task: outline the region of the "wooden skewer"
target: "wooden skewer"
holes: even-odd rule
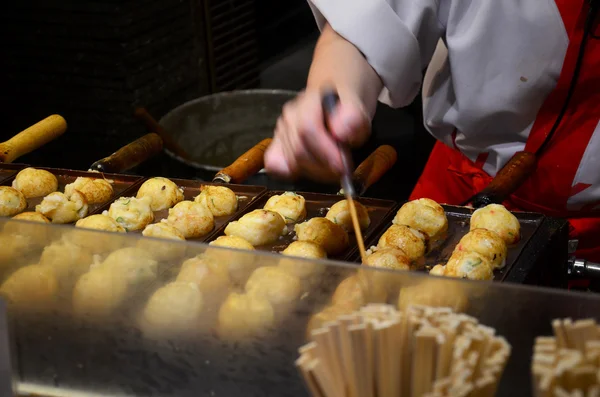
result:
[[[366,366],[366,392],[365,397],[375,397],[375,376],[373,372],[375,365],[375,361],[374,330],[374,325],[372,321],[367,321],[365,331],[363,335],[363,341],[365,348],[366,354],[366,358],[365,362]]]
[[[356,207],[353,198],[348,195],[347,200],[349,207],[354,231],[361,258],[362,263],[366,263],[367,256],[363,238],[362,233],[359,222]]]
[[[413,357],[412,384],[412,397],[419,397],[426,393],[431,391],[432,385],[435,378],[435,361],[437,353],[437,333],[432,329],[423,328],[416,333],[415,353]]]
[[[307,364],[310,359],[307,356],[303,355],[295,362],[296,366],[299,370],[310,392],[313,397],[325,397],[322,392],[316,380],[311,372],[307,367]]]
[[[346,382],[344,376],[342,349],[340,342],[340,325],[337,321],[328,325],[329,332],[327,336],[333,359],[333,363],[332,372],[338,382],[338,386],[341,392],[341,396],[346,396]]]
[[[366,327],[363,323],[359,325],[353,325],[348,328],[348,332],[351,346],[351,374],[355,379],[355,392],[357,397],[361,397],[368,394],[368,388],[366,374],[367,369],[366,366],[366,348],[364,344],[364,335]]]
[[[343,364],[346,382],[347,382],[347,392],[349,397],[358,397],[357,381],[354,375],[352,345],[351,337],[348,330],[352,325],[354,321],[354,316],[344,316],[339,318],[340,325],[339,334],[343,360]]]
[[[340,376],[339,379],[334,368],[336,367],[335,362],[338,358],[334,356],[328,337],[329,333],[329,329],[319,329],[313,331],[311,335],[316,344],[316,352],[321,361],[324,365],[324,370],[328,371],[328,376],[331,380],[331,388],[334,396],[338,396],[343,397],[343,384]]]
[[[566,348],[568,347],[567,338],[563,329],[561,320],[556,319],[552,323],[553,330],[556,337],[557,345],[557,347],[562,348]]]
[[[452,355],[453,347],[456,336],[456,324],[453,325],[448,325],[442,328],[442,332],[444,333],[445,337],[445,343],[441,346],[437,362],[436,375],[436,380],[442,379],[449,375],[449,372],[452,359]]]
[[[400,395],[402,388],[401,382],[404,362],[402,358],[404,347],[403,343],[405,343],[404,338],[405,333],[402,324],[401,319],[396,318],[387,329],[385,336],[390,349],[388,355],[388,364],[389,368],[388,372],[389,384],[389,396],[394,397]]]
[[[317,381],[320,387],[323,392],[324,396],[329,397],[336,397],[335,391],[332,380],[329,375],[329,373],[326,369],[323,363],[318,359],[316,359],[311,361],[308,365],[309,372],[313,374]]]

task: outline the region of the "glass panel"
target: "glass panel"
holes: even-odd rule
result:
[[[448,306],[478,318],[481,323],[493,327],[512,344],[513,351],[498,395],[527,395],[530,385],[529,366],[534,337],[551,334],[551,320],[560,317],[599,318],[600,300],[597,296],[513,285],[432,277],[420,273],[373,270],[341,263],[293,258],[271,253],[230,249],[192,243],[144,238],[140,235],[110,233],[19,221],[0,221],[0,294],[10,302],[10,316],[14,321],[19,391],[47,395],[67,395],[67,391],[118,396],[149,395],[172,396],[292,396],[307,395],[294,366],[298,348],[306,342],[307,328],[329,318],[326,314],[345,313],[369,302],[385,302],[403,307],[410,304]],[[332,296],[337,308],[321,312],[332,304]]]

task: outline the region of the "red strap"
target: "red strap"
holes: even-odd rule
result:
[[[583,38],[583,29],[589,7],[586,0],[557,0],[556,3],[562,18],[569,39],[569,43],[565,58],[559,79],[555,88],[546,99],[538,113],[526,144],[525,150],[531,152],[537,152],[555,122],[560,111],[565,101],[573,76],[581,42]],[[556,133],[558,134],[565,129],[563,123]],[[572,105],[575,101],[572,98]]]
[[[588,39],[584,58],[577,85],[566,113],[552,140],[538,160],[538,171],[533,174],[516,193],[516,196],[544,207],[567,213],[567,200],[575,193],[590,186],[573,186],[576,174],[583,156],[600,118],[600,51],[600,40]],[[555,122],[566,97],[571,82],[583,35],[584,26],[589,10],[588,2],[583,0],[561,0],[556,2],[564,22],[566,31],[569,35],[569,44],[561,73],[556,87],[547,98],[538,113],[524,150],[535,152],[541,145]]]

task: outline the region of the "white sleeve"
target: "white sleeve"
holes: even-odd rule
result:
[[[438,18],[438,0],[308,0],[320,29],[327,23],[339,34],[358,48],[381,78],[385,87],[380,97],[381,101],[393,107],[401,107],[410,104],[418,93],[421,85],[422,73],[432,57],[438,41],[444,32],[444,27]]]

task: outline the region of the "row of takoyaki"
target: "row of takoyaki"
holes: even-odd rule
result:
[[[379,239],[377,246],[370,249],[364,265],[368,266],[379,267],[396,270],[408,270],[434,246],[440,241],[444,239],[448,228],[448,221],[443,207],[431,199],[418,199],[404,204],[397,212],[392,224]]]
[[[12,187],[0,186],[0,216],[7,216],[14,217],[27,209],[27,199],[43,197],[41,203],[34,209],[47,220],[56,223],[72,223],[88,215],[89,205],[107,202],[113,195],[113,188],[110,181],[100,178],[79,177],[72,183],[65,186],[64,193],[58,191],[58,181],[56,176],[49,171],[32,168],[25,168],[18,173],[13,181]],[[18,219],[36,220],[40,217],[26,217]]]
[[[65,186],[64,193],[58,192],[58,182],[56,176],[47,171],[31,168],[26,168],[18,173],[13,182],[12,187],[0,187],[0,216],[14,216],[26,210],[28,198],[43,197],[41,203],[36,206],[36,211],[52,223],[70,223],[80,221],[77,226],[86,228],[117,232],[142,230],[154,221],[154,211],[169,209],[169,215],[162,225],[151,226],[143,235],[177,239],[202,237],[214,228],[214,217],[232,215],[238,209],[238,198],[232,190],[225,187],[215,186],[203,186],[200,195],[193,201],[184,201],[183,191],[173,182],[165,178],[153,178],[143,183],[135,197],[123,197],[116,200],[105,214],[83,219],[87,216],[90,204],[97,204],[109,201],[114,192],[110,181],[100,178],[79,177],[72,183]]]
[[[147,236],[180,240],[203,237],[214,229],[215,217],[232,215],[238,208],[238,198],[232,190],[226,187],[205,185],[201,187],[201,193],[192,201],[184,200],[184,195],[182,189],[169,179],[161,177],[155,177],[144,182],[138,191],[136,197],[122,197],[115,201],[103,215],[111,218],[126,231],[132,231],[143,230],[142,235]],[[153,224],[155,217],[154,212],[168,209],[168,216],[159,223]]]
[[[230,222],[225,231],[225,235],[244,238],[254,246],[263,246],[276,243],[280,238],[288,232],[286,225],[294,224],[294,230],[298,241],[312,242],[320,246],[331,256],[339,255],[348,248],[349,242],[348,234],[353,231],[347,200],[342,200],[336,203],[330,208],[325,217],[316,217],[302,222],[306,216],[306,203],[304,197],[292,192],[286,192],[280,195],[271,196],[262,209],[255,210],[241,217],[238,221]],[[365,230],[371,224],[367,209],[356,202],[360,221],[361,229]]]
[[[433,275],[447,276],[465,278],[476,280],[489,280],[493,278],[493,270],[505,267],[507,252],[507,246],[517,243],[520,238],[520,225],[518,219],[502,205],[491,204],[474,212],[471,218],[470,231],[460,240],[446,265],[436,265],[429,273]]]

